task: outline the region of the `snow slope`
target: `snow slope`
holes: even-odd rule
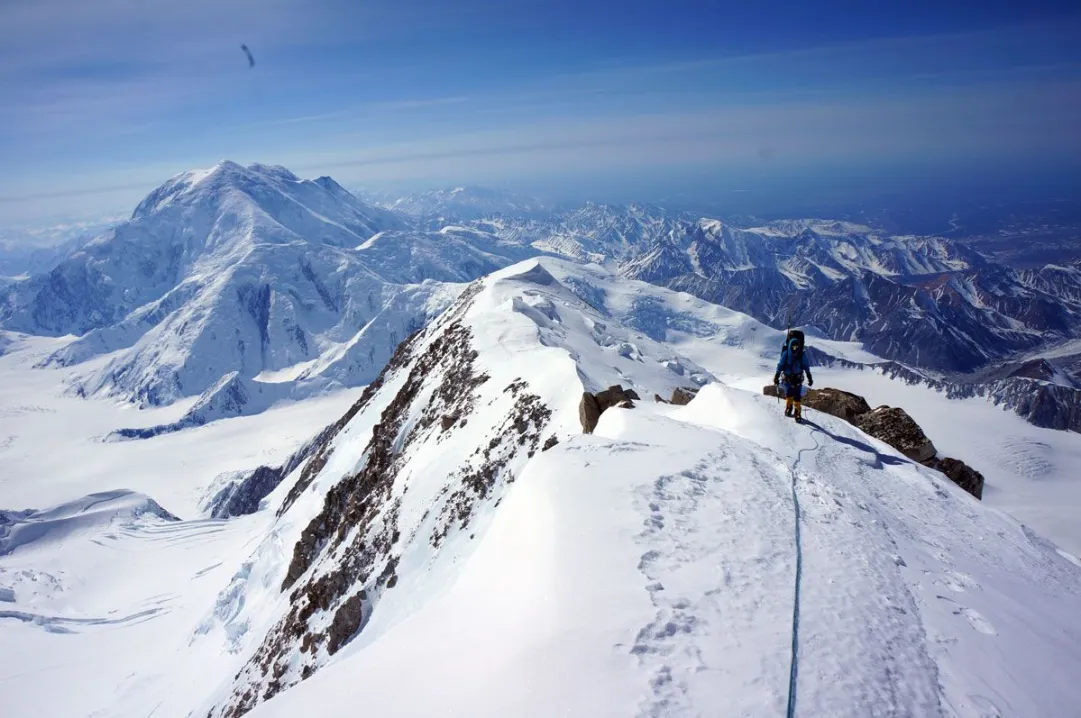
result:
[[[761,380],[757,366],[779,337],[744,316],[666,290],[618,278],[603,270],[548,258],[511,266],[467,288],[453,306],[398,351],[383,372],[331,429],[319,447],[263,501],[264,510],[235,520],[208,522],[170,504],[183,504],[179,477],[163,499],[143,479],[137,488],[186,521],[146,518],[138,525],[96,525],[66,538],[61,552],[37,541],[0,558],[0,587],[13,589],[0,611],[0,706],[17,715],[220,716],[355,715],[359,706],[372,715],[589,716],[777,715],[904,716],[1071,715],[1078,698],[1074,677],[1081,669],[1081,560],[842,421],[819,415],[803,427],[784,420],[773,400],[732,384]],[[581,395],[618,382],[643,396],[634,409],[609,409],[592,436],[582,436],[576,408]],[[713,370],[677,349],[710,337],[728,360]],[[652,403],[648,397],[697,382],[706,384],[686,408]],[[147,444],[179,449],[188,432],[143,441],[96,445],[121,454]],[[81,493],[28,505],[45,508],[103,488],[84,479]],[[267,414],[195,429],[209,438],[235,422],[263,421]],[[66,628],[85,618],[71,634],[46,631],[59,617]],[[13,506],[6,482],[0,505]]]
[[[816,386],[832,386],[864,396],[871,406],[900,406],[915,419],[943,454],[959,458],[983,473],[986,480],[983,502],[1005,511],[1076,555],[1081,555],[1081,529],[1076,519],[1081,511],[1081,483],[1077,479],[1076,467],[1081,465],[1081,434],[1038,427],[980,397],[952,399],[928,385],[907,383],[881,371],[882,360],[861,350],[855,345],[808,335],[810,347],[861,366],[840,364],[813,367]],[[677,332],[669,333],[668,342],[674,350],[692,359],[733,386],[757,393],[768,382],[774,370],[781,333],[765,328],[750,333],[754,339],[734,345],[710,337]]]
[[[843,423],[822,421],[823,429],[843,439],[781,423],[764,400],[713,384],[686,409],[618,411],[603,415],[595,437],[575,437],[527,466],[495,516],[489,531],[448,586],[433,587],[423,606],[369,642],[362,637],[329,668],[253,712],[253,716],[288,716],[316,705],[325,716],[349,716],[359,703],[378,715],[591,716],[784,715],[791,694],[797,715],[1070,715],[1078,696],[1070,675],[1081,661],[1071,603],[1077,601],[1081,570],[1004,516],[983,509],[949,485],[848,431]],[[794,580],[797,557],[792,479],[800,505],[802,563],[795,685],[790,693]],[[1027,585],[1011,571],[1038,572],[1036,583]]]

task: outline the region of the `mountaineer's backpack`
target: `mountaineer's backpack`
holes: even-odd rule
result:
[[[790,374],[796,374],[802,372],[802,359],[805,346],[805,336],[803,330],[789,330],[784,344],[782,348],[782,352],[785,358],[784,367],[784,372]]]

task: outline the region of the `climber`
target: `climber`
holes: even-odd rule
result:
[[[786,400],[785,417],[793,417],[798,422],[802,422],[801,411],[801,400],[805,391],[803,385],[804,373],[806,373],[808,387],[813,385],[809,361],[804,349],[804,333],[799,330],[789,330],[777,367],[773,384],[778,387],[778,397],[782,391]]]

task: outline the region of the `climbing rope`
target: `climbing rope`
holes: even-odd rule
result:
[[[797,490],[797,470],[802,460],[803,453],[807,451],[815,451],[821,448],[817,438],[811,437],[815,442],[814,447],[800,449],[790,471],[792,480],[791,487],[794,509],[795,527],[796,564],[792,626],[792,639],[789,684],[786,718],[794,718],[795,714],[797,689],[800,605],[800,595],[802,576],[802,548],[800,524],[801,520],[801,510]]]

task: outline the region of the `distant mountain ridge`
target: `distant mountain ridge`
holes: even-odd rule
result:
[[[690,219],[684,214],[646,205],[619,206],[589,205],[545,220],[482,219],[474,225],[514,241],[527,242],[538,250],[589,261],[615,261],[622,275],[676,289],[749,314],[771,326],[814,325],[834,340],[857,341],[879,356],[947,374],[964,373],[1081,334],[1081,269],[1052,265],[1036,270],[1018,270],[993,262],[961,242],[935,237],[886,235],[868,226],[830,220],[783,220],[745,229],[714,219]]]
[[[509,191],[473,186],[460,186],[451,188],[433,190],[379,201],[380,206],[418,219],[433,221],[437,224],[458,221],[466,221],[505,215],[517,217],[546,216],[551,209],[539,200]]]
[[[829,219],[782,220],[746,227],[649,204],[591,204],[560,211],[528,198],[500,191],[461,187],[400,197],[379,207],[363,202],[329,177],[303,180],[283,167],[223,162],[210,169],[180,173],[147,196],[128,220],[73,251],[48,272],[0,285],[0,327],[29,333],[78,336],[48,359],[49,365],[79,366],[78,392],[115,396],[147,406],[199,395],[195,408],[169,430],[259,410],[281,399],[297,399],[325,389],[371,382],[401,340],[439,314],[472,280],[527,257],[547,254],[602,265],[622,276],[675,289],[744,313],[774,327],[813,326],[831,339],[860,342],[871,354],[917,369],[930,380],[968,386],[986,382],[970,372],[1038,354],[1042,348],[1081,336],[1081,265],[1070,264],[1017,269],[994,262],[963,243],[939,237],[893,236],[865,225]],[[1074,410],[1076,387],[1062,386],[1042,392],[1054,398],[1053,424]],[[984,395],[1011,396],[1007,405],[1021,407],[1019,377],[998,377]]]

